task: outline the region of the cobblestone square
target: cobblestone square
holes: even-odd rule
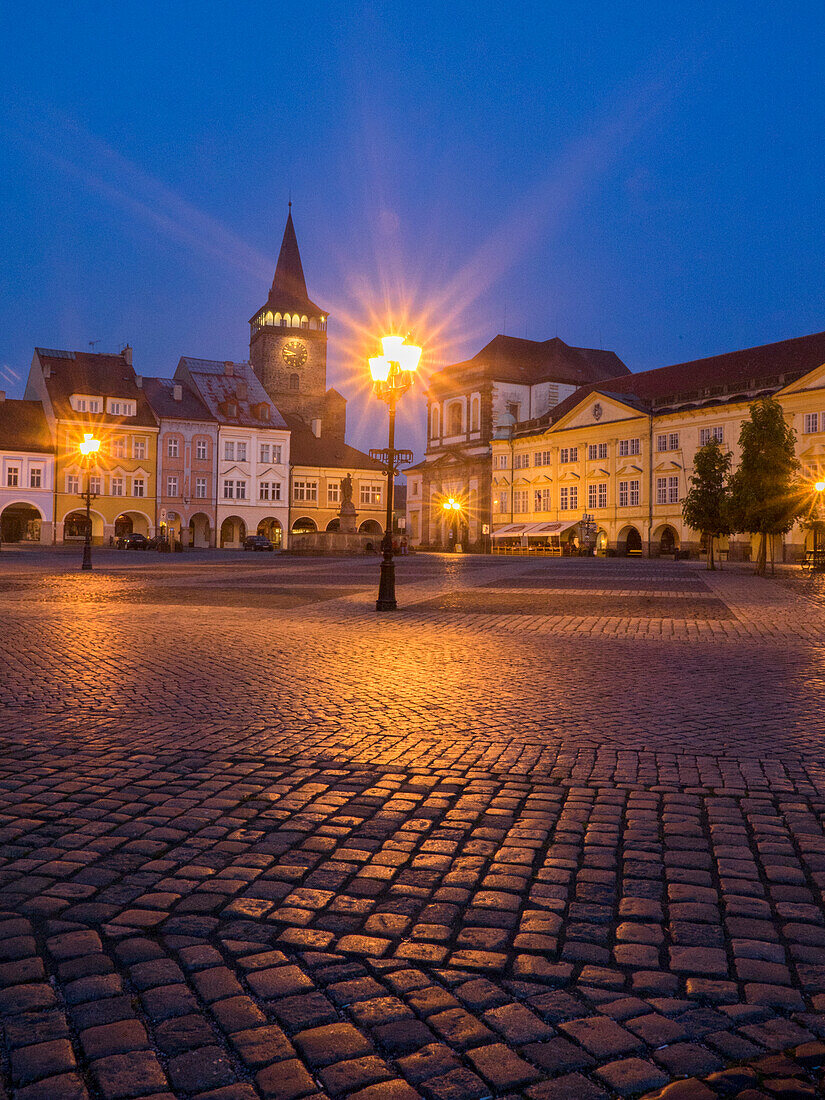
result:
[[[2,550],[0,557],[0,1016],[3,1034],[1,1098],[109,1098],[440,1100],[559,1100],[651,1095],[690,1098],[822,1095],[825,1024],[825,719],[825,597],[820,583],[784,570],[764,581],[731,566],[713,574],[684,562],[417,555],[397,560],[399,612],[376,616],[377,561],[207,553],[169,557],[97,551],[92,574],[80,574],[75,554]]]

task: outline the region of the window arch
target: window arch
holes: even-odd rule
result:
[[[291,373],[289,379],[289,389],[292,391],[298,391],[300,382],[299,374],[295,373]]]
[[[471,405],[471,431],[478,431],[480,426],[480,402],[478,397],[473,397]]]
[[[280,312],[275,312],[273,324],[279,327],[282,323],[282,318]]]
[[[436,439],[439,435],[440,419],[438,406],[433,406],[431,412],[431,438]]]
[[[449,406],[448,413],[448,427],[447,434],[451,436],[462,434],[463,429],[463,410],[462,406],[458,401]]]

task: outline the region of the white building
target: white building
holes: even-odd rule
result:
[[[6,399],[4,391],[0,391],[0,535],[4,543],[51,543],[53,539],[54,509],[54,445],[42,405],[39,401]]]
[[[174,378],[188,384],[199,396],[218,423],[216,494],[217,546],[237,550],[248,535],[265,534],[276,548],[285,547],[289,514],[289,454],[290,434],[284,419],[272,403],[249,364],[188,358],[184,356],[179,363]]]

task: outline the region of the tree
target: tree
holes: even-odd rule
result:
[[[751,405],[749,419],[743,422],[739,439],[741,454],[740,465],[730,480],[732,526],[735,531],[756,533],[760,536],[756,572],[765,575],[768,537],[789,531],[797,518],[804,511],[805,499],[796,475],[800,465],[795,456],[795,433],[785,420],[782,406],[772,398],[763,398]]]
[[[729,493],[728,486],[731,463],[731,453],[723,450],[717,440],[713,439],[697,451],[694,461],[694,471],[690,479],[690,487],[683,502],[682,513],[685,523],[691,528],[704,534],[707,539],[707,569],[715,569],[713,553],[714,539],[730,532],[729,517]]]

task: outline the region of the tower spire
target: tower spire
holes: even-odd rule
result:
[[[288,204],[289,211],[275,273],[269,297],[271,301],[283,298],[305,300],[309,298],[291,212],[291,197]]]

